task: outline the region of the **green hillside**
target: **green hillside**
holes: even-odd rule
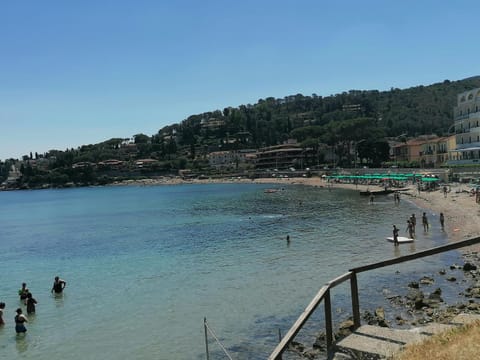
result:
[[[261,99],[256,103],[227,108],[190,116],[179,123],[164,127],[155,134],[146,135],[141,133],[134,135],[134,148],[125,145],[127,139],[113,138],[101,143],[82,146],[76,149],[54,150],[44,154],[26,154],[23,160],[27,160],[21,169],[24,175],[22,181],[30,186],[38,186],[45,183],[61,185],[70,182],[85,184],[109,182],[120,174],[128,177],[140,174],[174,174],[180,169],[203,171],[209,167],[205,156],[211,151],[225,150],[256,149],[263,147],[280,144],[289,139],[295,139],[306,148],[315,150],[323,144],[334,146],[338,155],[348,166],[351,143],[357,144],[359,154],[373,165],[378,165],[388,153],[387,137],[400,137],[404,138],[427,134],[446,135],[453,122],[453,111],[458,93],[480,87],[480,75],[458,81],[445,81],[431,85],[400,89],[393,88],[388,91],[366,90],[353,90],[325,97],[314,94],[307,96],[300,94],[287,96],[281,99],[269,98]],[[119,169],[106,166],[104,171],[89,167],[87,163],[96,164],[107,159],[115,159],[123,162]],[[139,169],[138,164],[132,172],[132,164],[140,159],[151,159],[156,160],[150,167]],[[0,180],[5,180],[13,159],[0,164]],[[82,161],[88,166],[71,168]]]

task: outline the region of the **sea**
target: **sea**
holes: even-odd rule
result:
[[[354,267],[408,254],[447,243],[448,238],[440,228],[437,214],[419,208],[402,197],[399,205],[395,205],[392,196],[377,196],[373,204],[353,190],[303,186],[234,183],[230,184],[193,184],[150,186],[120,186],[0,192],[0,300],[6,303],[4,314],[5,325],[0,330],[0,359],[69,359],[73,360],[164,359],[206,359],[205,319],[212,332],[206,332],[210,359],[226,359],[221,346],[235,359],[265,359],[323,285]],[[417,281],[424,275],[434,274],[449,264],[461,261],[458,252],[448,253],[360,274],[359,281],[361,311],[372,311],[378,306],[389,307],[387,297],[406,290],[408,282]],[[407,218],[414,212],[420,222],[422,211],[426,211],[431,223],[430,231],[425,234],[417,223],[417,242],[396,247],[384,239],[392,234],[392,224],[396,224],[404,237]],[[36,314],[29,316],[27,336],[16,336],[14,328],[15,309],[26,309],[17,295],[23,281],[37,301]],[[331,290],[335,324],[352,315],[348,283]],[[296,338],[308,344],[313,343],[315,334],[323,330],[323,307],[319,308]],[[55,275],[68,282],[61,297],[50,293]],[[442,287],[444,299],[455,298],[458,291],[447,284],[436,283],[434,287]]]

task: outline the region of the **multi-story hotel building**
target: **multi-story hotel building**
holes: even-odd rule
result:
[[[471,164],[480,163],[480,88],[476,88],[462,93],[457,96],[457,106],[454,107],[454,125],[456,137],[456,147],[450,157],[452,160],[448,163],[455,164]]]

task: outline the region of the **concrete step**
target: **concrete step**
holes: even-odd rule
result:
[[[367,356],[373,359],[387,358],[400,351],[405,344],[410,343],[419,342],[429,337],[421,333],[408,330],[386,328],[368,325],[363,325],[353,333],[340,341],[336,344],[339,351],[351,354],[353,353],[355,358],[361,358]]]
[[[453,324],[460,325],[465,325],[476,321],[480,321],[480,315],[476,314],[469,314],[461,313],[452,319],[451,323]]]
[[[350,335],[335,344],[339,352],[347,354],[352,358],[357,359],[382,359],[390,357],[395,353],[400,352],[405,345],[420,342],[435,334],[443,332],[455,327],[470,323],[480,319],[480,315],[466,314],[459,314],[452,320],[451,324],[432,323],[424,326],[406,330],[404,329],[393,329],[368,325],[363,325]]]

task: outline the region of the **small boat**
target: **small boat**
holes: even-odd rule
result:
[[[278,189],[266,189],[265,188],[264,193],[274,193],[278,192]]]

